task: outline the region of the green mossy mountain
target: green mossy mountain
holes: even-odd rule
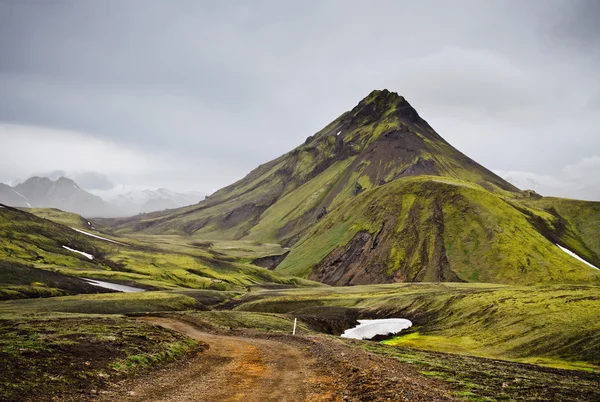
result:
[[[258,167],[241,180],[217,192],[198,205],[121,220],[103,221],[114,233],[183,234],[202,239],[241,239],[282,244],[292,250],[275,270],[335,285],[420,281],[453,281],[527,284],[553,282],[599,282],[600,272],[563,252],[556,244],[570,249],[592,264],[600,265],[599,227],[600,203],[543,198],[520,190],[455,149],[431,128],[404,98],[392,92],[383,90],[372,92],[353,109],[345,113],[289,153]]]

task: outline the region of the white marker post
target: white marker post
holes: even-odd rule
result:
[[[294,336],[296,332],[297,319],[297,318],[294,319],[293,334]]]

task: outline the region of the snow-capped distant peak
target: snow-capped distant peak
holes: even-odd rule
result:
[[[118,208],[123,216],[128,216],[181,207],[198,203],[205,198],[205,194],[201,193],[180,193],[164,188],[153,189],[141,188],[136,188],[120,186],[107,192],[93,192],[97,195],[105,199]]]

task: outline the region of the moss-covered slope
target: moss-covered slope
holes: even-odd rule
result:
[[[584,282],[598,280],[598,272],[565,253],[557,245],[565,246],[593,264],[600,265],[600,208],[597,203],[579,203],[574,201],[542,198],[532,193],[521,191],[453,148],[426,123],[402,96],[384,90],[374,92],[294,150],[257,168],[241,180],[219,191],[198,205],[118,221],[105,221],[115,233],[184,234],[203,239],[241,239],[283,244],[292,250],[276,270],[338,285],[414,281],[462,281],[508,283]]]
[[[516,188],[456,150],[438,135],[418,114],[404,98],[385,90],[373,92],[353,109],[345,113],[292,151],[257,168],[241,180],[217,192],[200,204],[176,210],[145,215],[112,223],[115,231],[142,231],[150,233],[185,233],[215,239],[234,239],[245,238],[293,244],[302,232],[335,206],[366,190],[400,179],[424,174],[454,178],[478,184],[494,192],[518,191]]]
[[[391,183],[363,193],[332,211],[320,221],[300,240],[276,270],[289,274],[304,276],[330,284],[343,285],[415,281],[435,282],[440,281],[454,281],[521,284],[572,282],[596,282],[600,280],[600,271],[590,267],[565,253],[555,244],[562,244],[572,250],[585,250],[582,256],[599,265],[597,245],[587,239],[566,217],[540,208],[526,207],[520,198],[501,197],[473,184],[455,180],[430,177],[416,177]]]
[[[600,325],[596,314],[600,306],[600,287],[591,285],[510,286],[485,284],[395,284],[252,292],[237,300],[236,310],[270,313],[283,313],[302,318],[309,311],[319,308],[321,316],[329,318],[331,328],[336,322],[345,321],[336,311],[345,310],[347,315],[352,311],[355,318],[407,318],[413,322],[412,330],[404,331],[391,343],[415,348],[514,360],[563,367],[600,367]],[[352,325],[347,323],[338,334]]]
[[[0,298],[36,297],[89,292],[89,287],[84,283],[76,289],[68,278],[76,277],[106,280],[151,289],[162,289],[181,288],[225,290],[259,284],[316,285],[311,282],[296,278],[291,278],[250,264],[246,259],[230,257],[204,246],[180,248],[173,246],[157,247],[153,243],[130,239],[119,242],[92,237],[63,225],[18,209],[4,206],[0,208]],[[58,211],[53,211],[52,217],[68,224],[78,220],[70,214],[62,214]],[[56,272],[56,275],[45,274],[38,269]],[[23,279],[15,283],[15,275]],[[20,266],[20,275],[14,272]]]

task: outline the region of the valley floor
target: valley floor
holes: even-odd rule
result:
[[[391,346],[378,342],[353,340],[314,331],[305,319],[298,322],[297,335],[291,336],[293,317],[289,315],[233,310],[136,313],[132,318],[119,315],[93,315],[66,313],[22,314],[16,316],[5,312],[0,324],[0,400],[15,401],[236,401],[467,401],[600,401],[600,373],[580,370],[568,370],[501,360],[422,350],[401,346]]]
[[[160,371],[135,380],[119,384],[117,389],[103,394],[102,401],[140,400],[149,401],[272,401],[329,400],[335,391],[330,377],[320,371],[315,361],[303,350],[277,341],[210,334],[200,331],[192,325],[174,319],[153,317],[145,320],[178,331],[192,338],[208,344],[208,349],[203,353],[189,360],[182,366]]]
[[[251,402],[320,401],[449,401],[453,400],[451,387],[441,381],[421,375],[407,365],[402,365],[390,358],[373,355],[364,350],[350,347],[318,335],[293,337],[284,335],[271,335],[266,337],[244,336],[211,334],[200,330],[192,324],[173,318],[150,317],[143,320],[173,329],[209,345],[207,350],[179,365],[132,380],[121,382],[111,389],[102,393],[99,401],[247,401]]]

